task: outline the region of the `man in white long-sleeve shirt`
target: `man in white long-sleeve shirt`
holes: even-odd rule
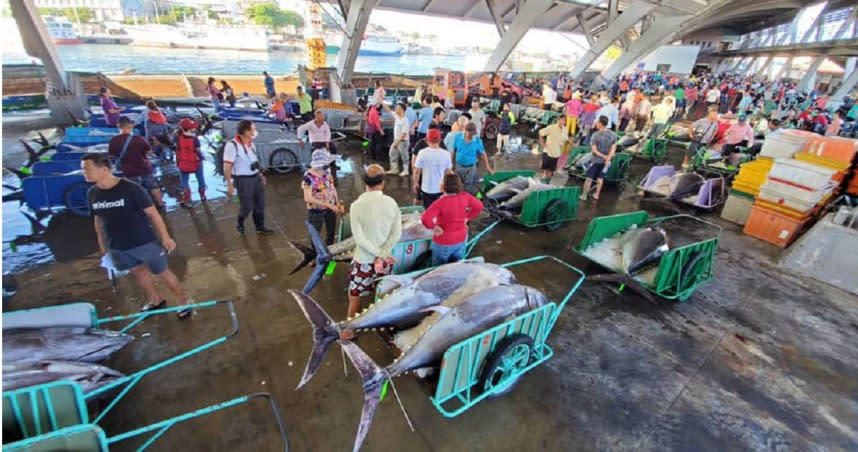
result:
[[[305,134],[309,136],[309,141],[313,150],[324,147],[332,154],[336,154],[336,148],[333,142],[331,142],[331,128],[325,120],[325,113],[321,110],[316,110],[313,121],[310,121],[302,125],[297,128],[297,134],[300,143],[303,147]]]
[[[349,302],[348,317],[352,317],[359,311],[362,298],[374,294],[376,277],[389,273],[395,260],[392,255],[392,250],[401,237],[401,214],[396,201],[383,193],[385,172],[381,166],[374,164],[368,167],[364,176],[366,190],[350,207],[350,224],[353,237],[356,243],[355,254],[349,272],[349,281],[348,296]],[[354,333],[344,332],[343,338],[349,338]]]

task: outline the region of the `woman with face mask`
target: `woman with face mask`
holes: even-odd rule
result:
[[[266,180],[259,168],[258,156],[253,141],[257,134],[256,128],[251,120],[242,120],[238,123],[236,136],[225,145],[223,160],[224,176],[227,182],[227,193],[230,198],[237,190],[240,204],[239,214],[237,218],[237,230],[240,234],[244,234],[244,220],[252,212],[254,223],[257,233],[266,234],[275,232],[265,226],[265,215],[264,208],[265,204],[264,189]]]
[[[321,233],[323,223],[326,229],[326,244],[333,244],[336,224],[336,215],[344,213],[343,207],[339,200],[333,177],[329,169],[330,165],[337,159],[324,148],[319,148],[312,152],[311,168],[304,173],[301,186],[305,203],[307,204],[308,214],[308,221]]]

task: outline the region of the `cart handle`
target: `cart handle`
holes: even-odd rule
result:
[[[479,241],[484,236],[488,233],[498,225],[502,219],[497,219],[484,229],[477,234],[472,238],[466,242],[465,252],[463,257],[467,258],[476,246]]]
[[[568,269],[574,272],[579,276],[552,314],[545,332],[546,337],[551,331],[565,306],[586,278],[585,273],[576,267],[556,257],[549,255],[541,255],[529,258],[511,262],[509,263],[501,264],[502,267],[507,268],[548,259],[555,261]]]
[[[91,391],[85,395],[85,400],[91,400],[115,388],[125,386],[121,391],[92,423],[97,423],[111,411],[115,406],[144,376],[220,344],[238,334],[239,330],[236,312],[232,300],[218,300],[155,310],[123,316],[119,316],[96,320],[96,326],[106,323],[134,319],[136,319],[120,331],[124,333],[129,330],[150,316],[178,311],[187,308],[196,309],[209,307],[221,304],[227,305],[233,325],[233,329],[229,334],[215,339],[178,355],[165,360]]]
[[[108,444],[115,443],[147,433],[157,430],[157,432],[146,441],[143,445],[136,449],[138,452],[146,449],[173,426],[181,422],[199,417],[228,408],[246,403],[252,400],[260,398],[264,398],[268,400],[274,413],[276,423],[284,444],[284,451],[289,452],[289,445],[288,436],[284,424],[282,413],[273,398],[269,393],[254,393],[223,402],[177,416],[143,427],[114,436],[107,439]]]
[[[708,225],[712,227],[717,229],[718,233],[717,236],[719,239],[724,229],[721,226],[706,220],[687,214],[678,214],[675,215],[660,217],[649,220],[650,223],[657,224],[661,223],[667,220],[678,218],[682,217],[691,219]]]

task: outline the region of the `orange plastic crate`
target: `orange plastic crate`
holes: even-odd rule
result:
[[[858,140],[841,137],[826,137],[818,135],[810,139],[804,151],[822,158],[848,163],[852,162],[858,149]]]
[[[786,247],[794,241],[800,234],[810,219],[798,220],[767,209],[755,204],[752,208],[744,229],[744,233],[782,248]]]

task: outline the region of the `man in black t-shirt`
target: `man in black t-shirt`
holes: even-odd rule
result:
[[[102,153],[90,153],[83,157],[81,165],[86,181],[94,184],[87,193],[89,207],[93,218],[101,254],[109,254],[115,268],[119,270],[130,270],[149,297],[149,303],[143,306],[143,311],[166,307],[166,302],[151,275],[156,275],[178,299],[180,304],[186,305],[192,302],[186,297],[177,277],[167,267],[166,254],[176,249],[176,244],[170,237],[164,222],[154,206],[151,198],[141,186],[131,181],[115,177],[112,173],[108,156]],[[190,318],[191,309],[187,308],[177,312],[179,319]],[[157,242],[153,226],[161,239],[161,244]]]

